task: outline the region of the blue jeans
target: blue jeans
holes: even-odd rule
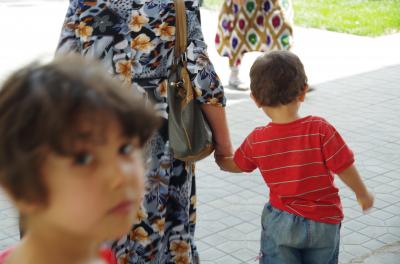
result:
[[[340,234],[340,224],[331,224],[318,222],[285,212],[273,207],[268,202],[264,208],[262,215],[261,255],[260,264],[338,264]]]

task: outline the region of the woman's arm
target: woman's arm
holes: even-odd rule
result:
[[[198,7],[196,1],[192,1],[193,5],[187,5],[188,31],[188,45],[187,49],[188,61],[187,67],[192,76],[192,83],[197,95],[196,100],[201,106],[203,112],[210,125],[213,135],[213,139],[215,143],[215,153],[217,164],[222,168],[222,161],[219,157],[233,157],[233,150],[230,137],[225,110],[224,108],[226,100],[221,82],[217,75],[211,62],[208,57],[207,50],[207,46],[204,40],[201,28],[200,17],[200,12]]]
[[[213,133],[213,137],[215,144],[215,156],[229,157],[233,156],[233,150],[230,137],[225,110],[225,108],[223,107],[207,104],[202,104],[201,108],[210,126]]]

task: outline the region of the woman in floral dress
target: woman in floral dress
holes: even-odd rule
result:
[[[131,232],[112,245],[120,263],[199,263],[194,237],[196,218],[196,192],[194,164],[174,159],[169,148],[167,127],[168,107],[166,99],[167,89],[166,81],[174,55],[175,33],[175,12],[173,0],[71,0],[62,30],[58,49],[59,53],[77,52],[83,55],[100,59],[110,73],[119,79],[135,93],[152,103],[164,121],[164,125],[152,139],[147,153],[148,173],[147,193],[139,216],[141,223],[133,226]],[[233,155],[224,110],[225,100],[223,88],[207,55],[200,24],[200,15],[197,1],[185,0],[188,25],[188,45],[187,49],[188,67],[193,86],[200,95],[196,98],[212,127],[217,155],[226,156]]]
[[[218,27],[215,42],[218,53],[229,58],[229,65],[231,69],[231,74],[229,80],[229,85],[233,88],[243,90],[250,88],[242,84],[239,78],[239,68],[244,54],[251,51],[287,50],[292,46],[293,26],[293,12],[291,0],[225,0],[221,9],[219,16]]]

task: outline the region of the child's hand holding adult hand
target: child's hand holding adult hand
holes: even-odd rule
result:
[[[357,200],[361,207],[364,212],[365,212],[372,208],[372,207],[374,203],[374,196],[371,192],[367,191],[364,195],[359,195],[357,196]]]
[[[221,170],[229,172],[238,173],[242,172],[237,166],[233,160],[233,156],[226,156],[215,154],[214,156],[217,164],[220,168]]]

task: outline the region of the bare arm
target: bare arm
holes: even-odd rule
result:
[[[232,156],[228,157],[224,157],[216,155],[215,154],[215,158],[218,165],[220,166],[221,170],[234,173],[241,173],[242,171],[236,164],[234,161]]]
[[[364,211],[369,209],[373,206],[374,200],[372,193],[370,193],[365,185],[362,180],[355,166],[353,165],[351,166],[340,173],[338,175],[343,182],[352,189],[356,196],[359,203]]]
[[[233,150],[230,138],[230,135],[227,123],[226,113],[225,112],[225,108],[208,104],[201,104],[201,108],[206,118],[210,125],[211,129],[213,133],[213,138],[215,142],[215,155],[221,156],[228,157],[233,155]]]

